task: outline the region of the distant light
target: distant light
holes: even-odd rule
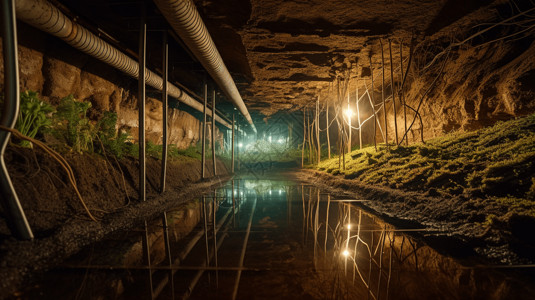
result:
[[[284,141],[284,139],[283,138],[280,138],[279,137],[278,142],[282,144]]]
[[[354,114],[351,108],[346,109],[344,110],[344,114],[349,118],[351,118]]]
[[[269,195],[273,194],[272,193],[271,189],[270,191],[269,189]]]
[[[351,224],[347,224],[346,227],[349,231],[351,228]]]
[[[268,139],[269,142],[272,142],[272,136],[269,136]]]
[[[242,148],[240,147],[243,147],[243,145],[244,144],[240,143],[239,142],[238,147]]]
[[[348,257],[349,256],[349,252],[347,249],[343,251],[342,254],[344,257]]]
[[[283,194],[282,193],[282,190],[279,189],[279,195]]]

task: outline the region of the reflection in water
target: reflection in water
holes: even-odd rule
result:
[[[513,272],[503,273],[491,268],[474,268],[464,267],[454,260],[439,254],[424,244],[406,234],[419,229],[397,229],[356,206],[362,199],[338,199],[311,186],[282,181],[236,179],[215,190],[208,191],[199,200],[179,205],[176,209],[163,212],[157,219],[145,222],[141,228],[118,233],[82,251],[60,267],[47,274],[42,283],[25,291],[22,298],[77,299],[113,298],[124,299],[252,299],[257,297],[271,299],[472,299],[476,298],[513,299],[529,298],[533,291],[529,284]],[[59,280],[64,284],[60,287],[54,284]]]

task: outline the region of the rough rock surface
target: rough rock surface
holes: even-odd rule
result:
[[[533,103],[534,48],[531,43],[535,40],[532,29],[514,37],[488,43],[524,29],[519,27],[500,26],[457,47],[453,47],[447,57],[443,73],[435,85],[432,84],[444,56],[424,72],[424,68],[434,56],[451,44],[462,40],[479,31],[533,6],[527,2],[514,4],[508,1],[419,1],[415,0],[395,1],[309,1],[253,0],[209,1],[195,1],[214,39],[230,69],[249,78],[251,83],[239,86],[246,103],[268,116],[282,110],[298,110],[320,97],[320,101],[335,105],[337,77],[343,82],[349,78],[350,101],[354,104],[357,85],[362,95],[366,85],[371,90],[371,74],[374,78],[374,101],[380,104],[382,85],[382,66],[380,38],[383,43],[385,63],[385,95],[390,96],[390,55],[388,40],[392,40],[392,50],[395,85],[401,83],[400,60],[400,47],[403,52],[404,70],[407,66],[411,40],[414,37],[414,56],[405,85],[405,98],[408,105],[416,109],[423,94],[429,86],[433,87],[425,98],[419,111],[423,119],[424,138],[432,137],[460,128],[468,130],[490,125],[496,121],[528,114],[535,110]],[[394,130],[394,108],[387,102],[390,141]],[[404,125],[402,105],[397,103],[398,133],[401,137]],[[410,142],[419,139],[421,126],[418,119],[409,134]],[[367,117],[372,113],[366,99],[363,106]],[[414,117],[413,111],[407,110],[409,126]],[[383,120],[381,107],[378,116]],[[369,134],[366,143],[372,142]]]
[[[45,101],[57,105],[60,99],[71,94],[78,100],[92,102],[92,108],[89,112],[89,117],[95,120],[99,118],[104,111],[112,111],[118,114],[118,128],[123,131],[127,130],[135,141],[137,140],[138,126],[138,107],[136,82],[112,68],[91,58],[60,41],[47,36],[33,28],[20,23],[18,52],[19,56],[20,84],[21,91],[30,90],[37,91]],[[186,112],[173,108],[169,110],[169,144],[174,144],[180,149],[184,149],[196,143],[200,139],[201,123],[197,118]],[[146,97],[146,139],[156,144],[162,144],[162,102],[153,97]],[[0,90],[3,90],[3,57],[0,55]],[[216,126],[216,140],[223,146],[223,135]],[[208,129],[208,140],[210,140],[210,129]]]

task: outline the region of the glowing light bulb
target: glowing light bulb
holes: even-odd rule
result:
[[[349,252],[347,249],[343,251],[342,254],[344,257],[348,257],[349,256]]]

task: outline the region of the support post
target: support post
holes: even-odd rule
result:
[[[389,148],[388,139],[388,131],[387,114],[386,103],[384,95],[385,76],[384,57],[384,51],[382,41],[382,39],[379,39],[381,48],[382,68],[382,86],[381,91],[383,107],[384,116],[385,132],[385,142],[387,149]]]
[[[377,151],[377,117],[375,107],[375,103],[373,95],[374,93],[374,88],[373,69],[371,56],[369,56],[369,60],[371,73],[371,90],[368,94],[370,102],[374,116],[374,138],[373,136],[375,151]]]
[[[11,128],[15,126],[19,112],[19,82],[18,63],[17,40],[16,19],[15,15],[14,0],[6,0],[0,2],[1,16],[1,26],[4,68],[4,101],[0,125]],[[1,202],[7,219],[7,224],[11,232],[16,238],[26,240],[33,239],[33,234],[9,175],[4,159],[4,154],[11,134],[6,131],[0,131],[0,184],[2,200]]]
[[[146,201],[146,185],[145,144],[145,76],[146,54],[146,32],[147,30],[145,12],[144,8],[142,8],[142,15],[140,23],[139,38],[139,51],[138,55],[139,59],[138,92],[138,102],[139,124],[138,136],[139,148],[139,197],[140,201]]]
[[[162,126],[163,130],[162,143],[162,155],[161,178],[161,188],[160,192],[162,193],[165,191],[167,159],[168,151],[168,53],[167,32],[163,31],[163,42],[162,47],[163,51],[162,55],[162,77],[163,81],[162,90]]]
[[[396,145],[399,145],[398,137],[397,120],[397,114],[395,98],[395,93],[394,74],[394,70],[392,52],[392,46],[390,38],[388,41],[389,42],[390,60],[391,81],[391,90],[393,106],[394,114],[395,139]]]
[[[215,123],[215,117],[216,105],[215,107],[216,99],[216,93],[215,88],[213,88],[212,93],[212,114],[211,135],[211,145],[212,151],[213,171],[213,175],[217,177],[217,171],[216,164],[217,166],[216,158],[215,139],[216,137],[215,132],[216,128]]]
[[[305,122],[306,114],[306,107],[304,107],[303,110],[303,136],[302,153],[301,168],[305,167],[304,166],[304,152],[306,140],[306,126]]]
[[[232,125],[232,143],[231,147],[232,151],[231,156],[231,173],[234,174],[235,168],[235,115],[233,112]]]
[[[347,150],[349,154],[351,152],[352,136],[352,117],[350,111],[350,94],[348,90],[347,99],[347,107],[348,115],[347,113],[348,121],[348,141]],[[347,84],[349,87],[349,82]]]
[[[320,140],[319,121],[319,95],[316,102],[316,135],[318,150],[318,155],[317,159],[318,165],[321,161],[321,145]]]
[[[327,101],[326,106],[326,129],[327,141],[328,155],[328,159],[331,159],[331,149],[330,144],[329,121],[329,105]]]
[[[207,117],[206,113],[207,105],[207,85],[205,81],[204,86],[204,100],[203,117],[202,140],[202,147],[201,168],[201,178],[204,179],[206,178],[205,173],[205,168],[206,160],[205,156],[206,148],[206,125]]]
[[[358,83],[358,79],[357,78],[356,96],[357,100],[356,100],[357,118],[359,129],[359,150],[362,149],[362,127],[360,114],[359,95]]]
[[[404,73],[403,64],[403,51],[402,53],[403,45],[403,41],[401,41],[400,44],[400,69],[402,81],[402,83],[400,86],[399,92],[400,102],[403,106],[404,120],[404,133],[407,132],[407,116],[406,105],[403,91],[404,85],[404,78],[403,71]],[[405,139],[405,143],[408,147],[408,139],[409,138]]]

